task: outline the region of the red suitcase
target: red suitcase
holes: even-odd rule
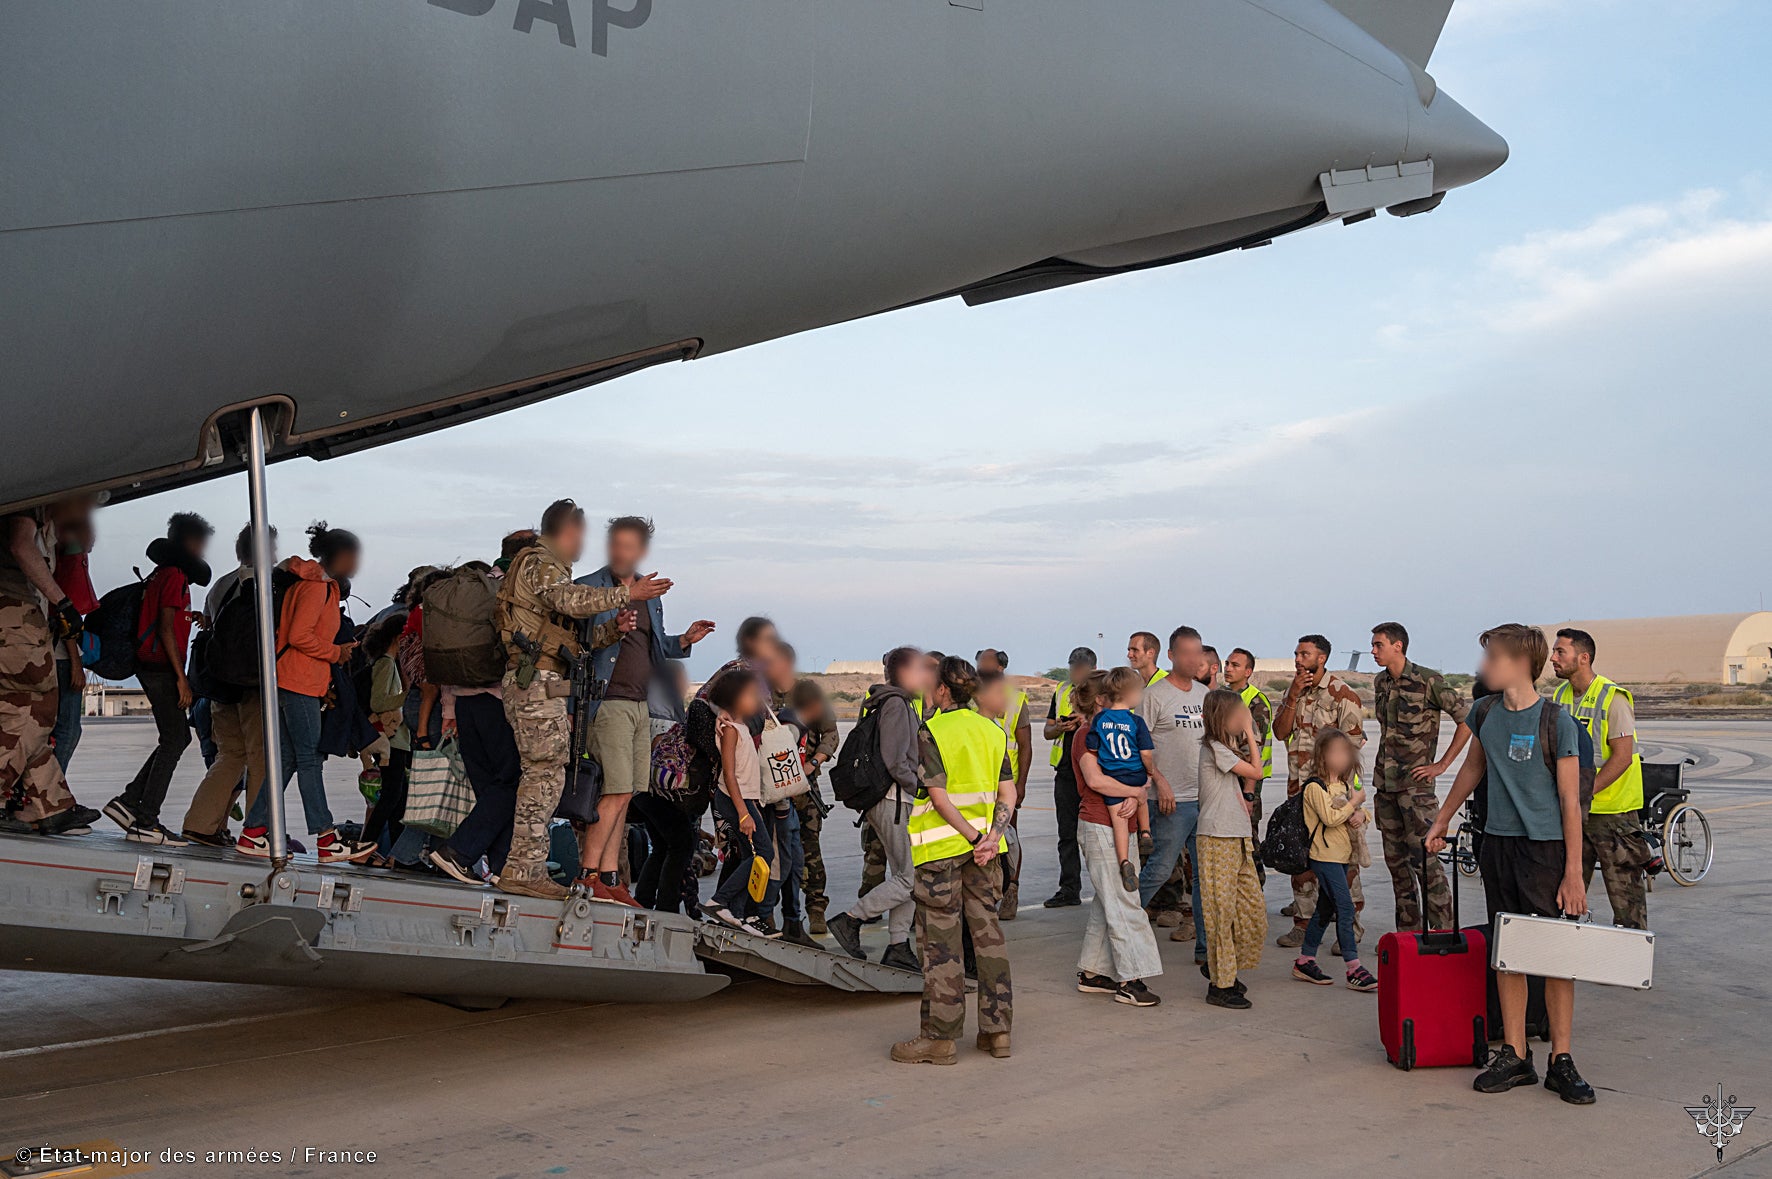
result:
[[[1458,929],[1458,874],[1454,866],[1448,866],[1453,898],[1453,930],[1418,933],[1387,933],[1378,941],[1378,1015],[1381,1039],[1389,1062],[1400,1068],[1482,1065],[1486,1057],[1486,1033],[1488,956],[1486,935],[1482,928]]]

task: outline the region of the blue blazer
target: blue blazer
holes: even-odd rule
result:
[[[649,711],[653,716],[674,721],[682,721],[684,709],[666,672],[666,660],[687,659],[691,652],[680,635],[667,634],[663,625],[662,599],[655,598],[634,607],[648,610],[652,652],[652,683],[649,692]],[[593,679],[606,683],[612,676],[619,648],[619,642],[591,652],[591,672]],[[610,569],[606,566],[575,580],[575,584],[605,588],[614,586],[616,581]],[[588,636],[594,627],[615,618],[615,610],[601,613],[586,621],[583,633]],[[591,716],[601,702],[594,699],[591,703]]]

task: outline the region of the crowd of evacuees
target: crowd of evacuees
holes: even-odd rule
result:
[[[892,1048],[895,1061],[952,1064],[969,986],[979,991],[979,1049],[1008,1057],[1012,991],[1001,921],[1014,920],[1022,850],[1015,826],[1033,752],[1027,693],[1006,677],[1007,655],[987,648],[971,660],[905,646],[883,656],[883,678],[862,701],[853,758],[831,705],[769,618],[749,617],[736,628],[736,655],[692,693],[681,661],[716,629],[707,619],[667,632],[661,602],[672,583],[644,571],[654,530],[641,516],[609,520],[601,569],[570,578],[585,545],[584,512],[567,499],[550,506],[539,527],[512,530],[491,560],[412,569],[390,602],[360,622],[350,614],[364,543],[351,531],[315,522],[297,552],[257,569],[250,527],[232,539],[233,568],[212,577],[213,526],[182,512],[147,547],[141,581],[98,596],[89,576],[95,502],[80,497],[7,517],[0,581],[0,827],[16,833],[78,837],[105,816],[137,844],[208,846],[273,859],[271,802],[295,779],[306,837],[288,850],[548,898],[576,889],[598,900],[692,915],[755,935],[863,957],[862,928],[885,923],[884,965],[925,975],[920,1034]],[[1401,932],[1450,925],[1448,880],[1437,856],[1462,805],[1483,784],[1481,867],[1490,911],[1582,914],[1594,866],[1600,866],[1619,923],[1643,927],[1645,850],[1622,817],[1643,804],[1629,694],[1595,673],[1592,635],[1509,624],[1484,632],[1475,708],[1440,673],[1409,661],[1407,630],[1390,622],[1373,628],[1378,749],[1366,778],[1364,707],[1352,687],[1328,669],[1330,640],[1313,633],[1298,640],[1292,677],[1277,703],[1255,684],[1256,656],[1241,646],[1222,659],[1192,626],[1131,635],[1124,666],[1101,670],[1095,652],[1078,647],[1044,721],[1054,775],[1060,884],[1047,909],[1090,903],[1076,987],[1137,1008],[1157,1005],[1158,929],[1192,945],[1210,1006],[1244,1010],[1269,931],[1261,851],[1262,792],[1279,742],[1309,825],[1309,870],[1293,877],[1281,936],[1296,981],[1334,983],[1319,954],[1329,944],[1348,989],[1372,993],[1380,984],[1361,956],[1368,824],[1378,826]],[[79,804],[69,786],[88,674],[123,662],[143,688],[157,741],[133,777],[98,810]],[[830,917],[820,837],[829,806],[819,785],[841,758],[879,779],[857,808],[869,865],[856,903]],[[406,822],[415,765],[448,748],[472,789],[472,806],[446,834]],[[1490,1093],[1538,1080],[1524,1031],[1525,978],[1499,976],[1506,1037],[1475,1084]],[[1573,985],[1549,979],[1544,990],[1553,1053],[1545,1084],[1573,1103],[1595,1099],[1570,1056]],[[435,639],[477,592],[487,601],[490,671],[439,654]],[[367,817],[342,823],[332,814],[323,773],[327,757],[356,759]],[[812,789],[774,802],[760,788],[783,730]],[[274,683],[253,680],[260,576],[269,576],[274,622]],[[206,771],[182,817],[165,814],[169,786],[195,737]],[[1591,814],[1574,797],[1578,728],[1602,745]],[[596,790],[574,823],[553,818],[582,782],[576,756],[595,764]],[[1548,661],[1563,684],[1553,702],[1535,687]],[[1438,753],[1441,716],[1456,722],[1451,748]],[[1443,800],[1433,784],[1466,755]],[[274,718],[278,748],[266,758],[266,718]]]

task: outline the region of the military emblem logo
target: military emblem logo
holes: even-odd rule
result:
[[[1686,1113],[1694,1119],[1697,1131],[1715,1146],[1718,1162],[1722,1162],[1726,1143],[1741,1132],[1745,1122],[1757,1107],[1738,1105],[1736,1096],[1730,1094],[1725,1101],[1722,1084],[1718,1083],[1715,1098],[1705,1095],[1701,1105],[1684,1107]]]

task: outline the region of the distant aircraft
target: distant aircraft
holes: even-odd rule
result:
[[[0,354],[11,445],[0,468],[0,508],[100,487],[123,499],[241,469],[239,409],[274,406],[279,434],[271,458],[334,456],[492,414],[660,363],[706,355],[949,295],[978,303],[1253,245],[1323,222],[1426,211],[1505,161],[1506,142],[1438,89],[1426,68],[1452,0],[444,0],[7,0],[0,24]]]

